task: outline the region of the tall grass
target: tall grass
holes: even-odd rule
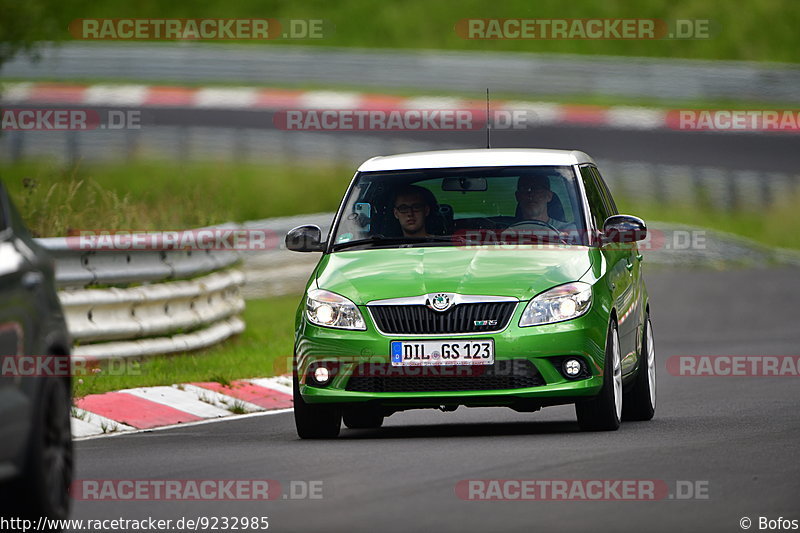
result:
[[[79,229],[108,229],[159,230],[197,227],[229,221],[242,221],[304,213],[335,210],[346,186],[352,176],[352,169],[334,166],[267,166],[215,163],[194,163],[183,165],[158,162],[142,162],[119,164],[80,164],[64,167],[48,161],[31,161],[0,167],[0,177],[5,183],[28,225],[36,236],[62,236]]]

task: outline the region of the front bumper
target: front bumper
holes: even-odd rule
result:
[[[473,406],[522,406],[533,407],[569,403],[598,394],[602,386],[608,313],[594,305],[586,315],[560,323],[520,328],[518,324],[526,302],[519,302],[507,327],[502,331],[492,334],[424,336],[386,335],[379,332],[366,308],[359,307],[367,324],[367,331],[355,331],[324,328],[309,323],[304,317],[300,320],[295,343],[296,367],[302,398],[308,403],[375,404],[396,409],[460,405]],[[349,380],[358,372],[359,365],[376,364],[390,368],[390,341],[422,339],[423,340],[450,339],[494,339],[496,364],[530,361],[541,378],[539,385],[530,387],[475,390],[436,390],[389,392],[367,392],[347,390]],[[574,380],[566,379],[558,369],[559,361],[566,356],[579,356],[587,363],[590,376]],[[310,366],[322,364],[336,369],[330,383],[323,387],[313,386],[308,376]]]

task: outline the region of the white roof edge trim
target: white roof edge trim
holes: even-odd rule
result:
[[[583,152],[575,150],[531,149],[506,149],[497,148],[489,149],[446,150],[411,153],[374,157],[366,161],[357,169],[361,172],[403,170],[434,168],[483,167],[500,166],[561,166],[591,163],[595,164],[594,160],[588,155]]]

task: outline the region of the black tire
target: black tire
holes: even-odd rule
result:
[[[343,419],[345,426],[351,429],[373,429],[380,428],[384,421],[384,415],[377,409],[369,407],[354,407],[343,410]]]
[[[620,425],[621,414],[615,398],[615,388],[618,401],[622,404],[621,377],[621,363],[617,325],[613,321],[609,327],[606,342],[603,385],[599,395],[589,400],[580,401],[575,404],[576,413],[579,426],[582,431],[613,431],[618,429]]]
[[[334,438],[339,435],[342,418],[341,409],[330,405],[317,405],[306,403],[299,392],[299,384],[296,375],[293,380],[293,391],[294,415],[297,433],[301,439],[319,439]]]
[[[68,518],[70,507],[69,490],[73,474],[73,450],[71,430],[71,394],[64,380],[52,378],[43,381],[35,411],[35,417],[28,445],[28,452],[21,476],[7,485],[3,504],[4,510],[10,512],[10,516],[38,519],[42,517],[58,520]]]
[[[624,395],[623,404],[623,420],[630,421],[647,421],[653,418],[656,405],[656,386],[655,381],[656,367],[654,346],[652,332],[652,325],[648,314],[645,318],[645,329],[643,333],[640,365],[632,388]]]

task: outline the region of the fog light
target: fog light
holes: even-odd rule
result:
[[[563,371],[566,376],[570,378],[574,378],[580,375],[582,371],[582,364],[580,360],[574,358],[570,358],[565,360],[563,364]]]
[[[314,380],[318,383],[322,385],[327,384],[330,378],[330,374],[329,369],[323,366],[318,366],[320,367],[315,368],[313,374]]]

